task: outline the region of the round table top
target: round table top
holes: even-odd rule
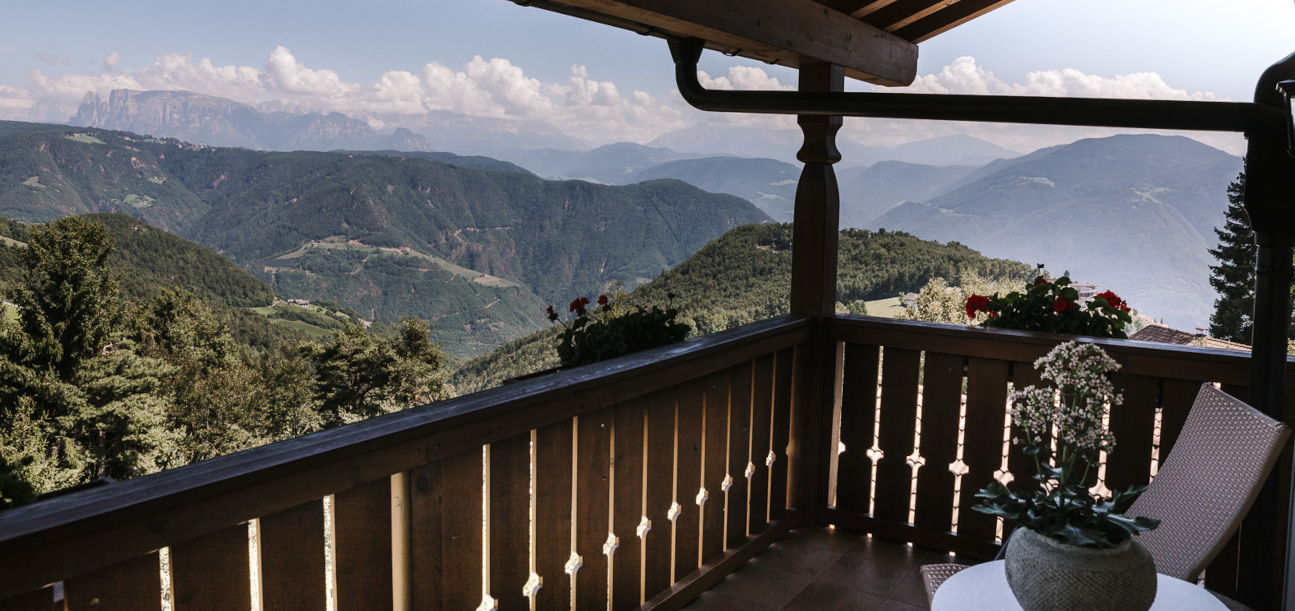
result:
[[[1000,560],[972,566],[953,575],[938,588],[932,600],[931,611],[954,611],[987,610],[1020,611],[1020,607],[1011,591],[1006,579],[1004,562]],[[1157,597],[1150,611],[1226,611],[1226,607],[1203,587],[1158,573]]]

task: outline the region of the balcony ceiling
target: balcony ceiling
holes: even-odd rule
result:
[[[709,49],[785,66],[798,67],[804,63],[829,62],[844,66],[848,76],[873,83],[892,86],[910,84],[916,75],[917,44],[1010,2],[1012,0],[512,0],[518,4],[542,8],[650,35],[701,38]]]

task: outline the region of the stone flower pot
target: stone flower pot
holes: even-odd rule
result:
[[[1024,611],[1067,611],[1081,609],[1101,609],[1105,611],[1147,611],[1156,597],[1157,579],[1154,562],[1148,551],[1138,542],[1130,539],[1111,549],[1096,549],[1065,544],[1025,528],[1017,528],[1010,538],[1005,556],[1005,571],[1010,588]]]

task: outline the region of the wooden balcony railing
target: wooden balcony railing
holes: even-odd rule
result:
[[[0,514],[0,609],[50,609],[58,585],[67,609],[191,610],[306,609],[531,609],[588,609],[676,608],[714,583],[787,530],[795,517],[787,508],[794,349],[809,338],[809,318],[783,317],[720,334],[388,416],[141,478],[62,496]]]
[[[975,558],[991,556],[1005,532],[996,519],[970,511],[975,491],[991,479],[1025,472],[1009,444],[1008,391],[1039,381],[1031,363],[1061,340],[1058,336],[842,316],[828,317],[820,335],[808,317],[786,317],[145,477],[73,493],[0,514],[0,611],[50,608],[57,584],[67,609],[339,609],[592,609],[677,609],[807,517]],[[1091,483],[1113,489],[1149,480],[1171,448],[1201,382],[1213,382],[1244,398],[1249,354],[1093,339],[1124,365],[1115,380],[1126,401],[1110,418],[1119,444]],[[1235,540],[1206,573],[1210,586],[1225,593],[1235,589],[1239,554],[1270,554],[1278,571],[1285,532],[1274,532],[1268,549],[1242,550]],[[835,369],[810,372],[804,352],[816,336],[835,348]],[[824,405],[808,405],[809,384],[835,385]],[[1280,461],[1278,482],[1289,482],[1290,452]]]
[[[828,320],[828,337],[837,343],[837,406],[832,415],[832,447],[841,442],[845,450],[820,457],[829,476],[826,521],[975,558],[991,557],[1005,533],[1000,519],[973,511],[974,494],[993,478],[1026,477],[1033,469],[1019,451],[1011,449],[1012,429],[1007,411],[1008,392],[1040,382],[1032,363],[1065,338],[1053,335],[843,316]],[[1085,339],[1101,345],[1123,366],[1114,379],[1125,403],[1111,412],[1109,424],[1118,444],[1088,484],[1112,490],[1149,482],[1174,443],[1202,382],[1216,383],[1232,395],[1245,399],[1250,374],[1248,353],[1115,340]],[[1207,570],[1207,586],[1226,594],[1235,594],[1239,554],[1264,554],[1281,570],[1285,530],[1272,533],[1271,546],[1261,550],[1239,549],[1236,537]],[[1295,421],[1295,360],[1287,364],[1287,423]],[[1278,463],[1278,482],[1290,482],[1290,450]],[[1279,498],[1290,497],[1284,487]]]

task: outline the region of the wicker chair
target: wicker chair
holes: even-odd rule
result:
[[[1226,543],[1250,508],[1290,435],[1289,428],[1209,384],[1203,384],[1175,444],[1148,489],[1130,508],[1129,515],[1155,517],[1162,520],[1160,528],[1139,535],[1139,541],[1153,554],[1158,572],[1187,581],[1195,581]],[[921,569],[929,600],[944,580],[966,566],[954,564],[924,565]],[[1245,608],[1220,596],[1230,609]]]

